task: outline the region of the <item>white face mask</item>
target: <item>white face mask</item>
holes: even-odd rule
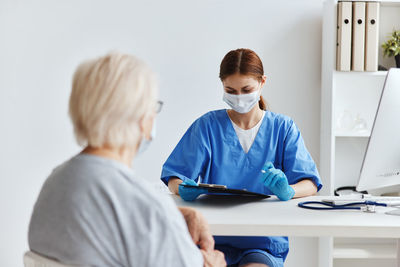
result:
[[[229,94],[226,92],[224,92],[223,101],[224,101],[234,110],[239,113],[247,113],[257,104],[260,99],[261,89],[260,89],[256,91],[248,94],[241,94],[239,95]]]
[[[137,154],[141,154],[142,153],[149,147],[151,143],[154,139],[156,135],[156,119],[154,119],[152,129],[150,135],[150,139],[147,139],[143,134],[141,142],[139,146]]]

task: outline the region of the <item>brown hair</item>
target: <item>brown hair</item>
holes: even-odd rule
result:
[[[227,53],[224,57],[220,65],[220,71],[219,78],[223,81],[227,77],[234,74],[251,75],[260,81],[261,81],[264,74],[263,65],[261,60],[257,54],[253,51],[249,49],[241,48],[240,49],[232,50]],[[267,105],[263,97],[260,95],[259,105],[260,109],[265,110],[267,109]]]

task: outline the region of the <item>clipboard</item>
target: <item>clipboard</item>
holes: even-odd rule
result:
[[[249,196],[259,198],[268,198],[271,196],[265,194],[254,192],[249,191],[245,189],[231,189],[224,185],[212,184],[205,184],[201,183],[196,186],[197,185],[191,185],[185,184],[180,186],[182,186],[190,188],[201,188],[206,189],[208,193],[219,194],[237,195],[242,196]]]

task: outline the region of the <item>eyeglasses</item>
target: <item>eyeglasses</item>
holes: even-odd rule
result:
[[[162,101],[157,101],[156,106],[156,113],[160,113],[162,109],[164,102]]]

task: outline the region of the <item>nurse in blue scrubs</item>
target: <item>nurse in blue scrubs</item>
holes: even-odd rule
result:
[[[299,130],[293,120],[286,116],[269,111],[261,95],[262,89],[266,82],[262,62],[254,51],[247,49],[237,49],[229,52],[223,59],[220,66],[220,77],[224,90],[223,99],[232,109],[211,111],[196,120],[186,132],[163,166],[161,178],[171,191],[181,196],[184,200],[191,201],[196,199],[201,194],[205,192],[198,188],[187,188],[179,185],[183,183],[195,185],[200,181],[204,183],[227,185],[229,188],[242,189],[277,196],[280,200],[285,201],[295,198],[313,195],[322,187],[318,172],[315,163],[307,150]],[[283,265],[289,250],[288,237],[255,237],[215,236],[216,248],[224,252],[229,266],[275,267]]]

